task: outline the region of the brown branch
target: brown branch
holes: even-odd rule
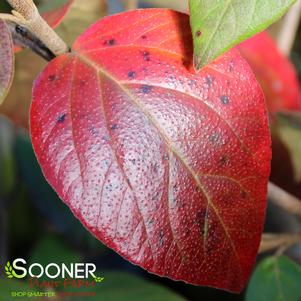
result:
[[[301,242],[301,234],[263,234],[259,250],[258,254],[259,253],[261,253],[274,250],[275,249],[280,249],[283,251],[288,248],[296,244]]]
[[[125,4],[124,3],[125,10],[130,10],[137,9],[139,1],[140,0],[124,0]]]
[[[301,15],[301,0],[298,0],[296,4],[292,7],[282,20],[280,24],[280,28],[279,30],[276,38],[279,49],[287,56],[289,56],[293,46],[298,29]]]
[[[279,187],[274,184],[270,182],[269,181],[268,188],[268,199],[275,204],[280,207],[284,209],[290,213],[297,216],[301,218],[301,201],[297,198]]]
[[[70,50],[66,44],[54,31],[40,15],[35,5],[32,0],[6,0],[13,7],[12,15],[6,14],[0,14],[0,18],[9,21],[13,22],[20,26],[25,28],[35,36],[39,40],[55,55],[59,55],[67,52]]]

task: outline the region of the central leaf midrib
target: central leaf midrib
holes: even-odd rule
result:
[[[215,213],[229,241],[234,254],[237,260],[241,273],[242,269],[238,253],[230,235],[224,222],[220,215],[218,210],[211,199],[206,190],[203,186],[198,176],[190,166],[184,157],[170,141],[168,137],[164,133],[164,132],[149,113],[145,110],[138,99],[133,95],[131,93],[125,86],[121,85],[117,79],[112,75],[96,63],[85,56],[77,54],[78,57],[83,63],[99,72],[104,76],[116,83],[125,94],[129,96],[129,98],[132,102],[147,118],[152,125],[156,128],[158,132],[172,152],[180,161],[187,170],[192,176],[198,188],[201,190],[210,206]]]

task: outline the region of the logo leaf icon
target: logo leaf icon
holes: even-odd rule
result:
[[[102,277],[95,277],[94,280],[96,283],[100,283],[104,281],[104,278]]]
[[[7,278],[10,278],[8,279],[14,278],[13,273],[12,275],[13,269],[9,261],[8,261],[5,267],[6,272],[7,276]]]

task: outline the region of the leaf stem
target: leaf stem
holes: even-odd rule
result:
[[[274,184],[270,182],[269,181],[268,188],[268,199],[278,206],[284,209],[290,213],[297,216],[301,218],[301,200],[292,195]]]
[[[293,233],[287,234],[270,234],[264,233],[266,234],[263,234],[259,250],[258,254],[259,253],[261,253],[269,251],[276,249],[281,250],[281,254],[282,253],[288,248],[296,244],[301,242],[301,234],[291,234]]]
[[[6,14],[0,14],[0,18],[3,18],[4,20],[13,22],[25,28],[34,35],[56,56],[68,52],[69,48],[65,42],[59,37],[40,15],[35,5],[32,0],[7,0],[14,10],[12,10],[12,15]]]

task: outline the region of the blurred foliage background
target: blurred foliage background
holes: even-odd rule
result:
[[[301,300],[300,284],[301,280],[301,271],[296,262],[301,262],[301,246],[296,246],[287,253],[296,261],[292,261],[284,257],[259,257],[259,263],[247,290],[239,296],[209,288],[197,287],[180,282],[176,282],[149,274],[140,268],[129,263],[95,239],[78,221],[46,182],[35,158],[28,133],[28,113],[30,104],[32,83],[37,75],[47,63],[27,49],[16,54],[16,69],[14,82],[9,94],[0,110],[0,270],[8,260],[21,257],[31,262],[48,263],[94,262],[97,266],[99,275],[106,279],[96,287],[97,297],[87,297],[88,300],[109,301],[125,300],[137,301],[143,300],[155,301],[206,300],[213,301],[232,300],[246,300],[250,301],[265,300],[283,300],[288,301]],[[102,0],[91,0],[87,1],[75,0],[69,12],[56,30],[70,46],[75,38],[91,24],[105,15],[124,11],[124,1],[112,0],[107,2]],[[266,228],[270,232],[301,231],[301,222],[277,208],[269,205]],[[295,182],[291,172],[286,172],[284,177],[284,170],[289,170],[289,161],[282,161],[283,167],[274,167],[272,176],[280,186],[301,197],[301,184]],[[141,8],[152,7],[168,7],[183,11],[188,11],[187,2],[170,0],[147,0],[138,2]],[[301,77],[301,27],[300,27],[291,57]],[[0,301],[7,301],[7,293],[20,287],[20,283],[9,281],[0,281]],[[42,11],[57,8],[64,0],[42,0],[37,3]],[[0,11],[10,10],[6,2],[1,0]],[[63,300],[87,300],[82,298],[71,298]],[[4,277],[1,269],[0,274]]]

